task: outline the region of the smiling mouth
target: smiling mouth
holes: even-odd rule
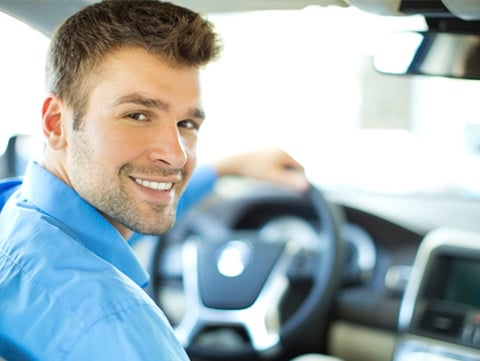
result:
[[[138,184],[146,188],[147,188],[158,191],[165,191],[169,190],[173,187],[173,183],[171,182],[162,182],[150,181],[138,178],[134,178],[134,181]]]

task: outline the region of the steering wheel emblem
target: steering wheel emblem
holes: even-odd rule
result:
[[[251,257],[252,251],[251,247],[244,241],[238,240],[234,240],[228,242],[221,250],[217,260],[217,268],[220,273],[226,277],[237,277],[243,273]]]

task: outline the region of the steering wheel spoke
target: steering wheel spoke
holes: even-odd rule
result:
[[[282,253],[269,273],[268,278],[259,293],[255,301],[247,308],[240,308],[224,309],[209,307],[202,301],[199,288],[198,273],[194,271],[198,265],[198,251],[201,240],[196,237],[190,237],[183,245],[182,257],[184,266],[183,278],[186,303],[186,311],[176,330],[178,337],[186,348],[192,343],[198,333],[212,325],[218,325],[243,328],[249,336],[254,349],[259,352],[265,352],[279,344],[280,317],[278,311],[280,302],[288,288],[288,281],[285,274],[293,259],[292,252],[296,247],[284,247]]]

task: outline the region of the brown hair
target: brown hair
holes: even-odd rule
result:
[[[87,105],[89,88],[86,80],[91,72],[97,68],[106,54],[125,46],[134,46],[143,48],[152,53],[163,57],[173,66],[189,66],[198,67],[206,64],[217,57],[221,49],[218,37],[213,30],[213,25],[198,14],[186,8],[169,3],[155,0],[108,0],[90,5],[67,19],[58,29],[52,39],[48,53],[46,73],[47,90],[62,98],[73,108],[75,120],[74,128],[78,128],[79,124]]]

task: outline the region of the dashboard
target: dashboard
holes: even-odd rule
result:
[[[400,339],[397,346],[394,361],[429,359],[436,361],[459,360],[476,361],[480,359],[480,284],[478,275],[480,271],[480,238],[478,234],[454,229],[442,228],[429,233],[423,241],[416,258],[412,274],[400,312]]]
[[[480,360],[472,355],[472,350],[480,346],[480,300],[471,290],[480,288],[478,278],[465,278],[469,274],[478,273],[480,266],[475,252],[458,252],[458,238],[453,254],[451,245],[442,247],[441,256],[427,262],[431,254],[441,254],[426,245],[433,230],[430,224],[417,219],[419,199],[412,201],[410,210],[400,212],[395,201],[380,203],[373,207],[374,202],[354,203],[350,194],[346,203],[338,194],[325,192],[331,212],[335,217],[344,246],[344,254],[338,275],[339,281],[328,312],[328,330],[323,336],[312,328],[314,346],[308,345],[304,350],[327,353],[348,360],[368,359],[374,361],[392,360],[394,354],[397,361],[426,359],[426,355],[442,347],[442,354],[427,356],[435,360]],[[286,190],[264,184],[239,184],[235,181],[222,181],[213,195],[186,217],[189,228],[173,229],[170,236],[178,240],[186,237],[186,233],[199,231],[216,240],[223,226],[275,247],[282,247],[293,242],[307,254],[321,251],[328,243],[318,231],[322,226],[322,222],[302,199]],[[179,324],[189,303],[182,290],[182,265],[181,247],[177,245],[163,255],[163,261],[150,256],[150,266],[170,275],[170,282],[155,298],[166,306],[166,313],[174,325]],[[245,341],[245,334],[232,336],[231,330],[215,329],[215,334],[200,339],[202,343],[210,345],[213,339],[222,340],[222,347]],[[445,303],[456,305],[451,319],[442,314]],[[302,283],[293,292],[303,295]],[[443,299],[430,307],[420,305],[431,304],[433,299]],[[471,358],[454,358],[452,354],[467,355]],[[422,209],[433,207],[426,199]],[[290,307],[278,304],[283,313]],[[370,342],[376,342],[379,346],[373,349]],[[459,315],[459,309],[471,310]],[[470,320],[470,326],[464,327],[465,320]],[[473,204],[466,204],[468,213]],[[457,210],[460,214],[462,209],[455,204]],[[427,280],[419,280],[420,274]],[[222,224],[219,232],[217,222]],[[299,301],[286,298],[294,303]],[[438,332],[438,327],[446,333]]]
[[[334,294],[328,316],[329,328],[339,324],[359,325],[373,331],[396,333],[398,326],[398,315],[402,298],[420,242],[423,234],[373,213],[335,200],[328,200],[330,211],[334,215],[344,247],[342,263],[334,277],[338,279],[338,287]],[[324,226],[312,210],[310,205],[297,195],[285,189],[251,181],[222,180],[213,195],[185,218],[189,226],[171,230],[170,239],[188,239],[187,233],[199,231],[213,239],[217,237],[216,222],[221,223],[226,228],[245,233],[256,232],[255,240],[279,246],[293,242],[307,254],[321,251],[329,244],[318,230]],[[179,325],[188,303],[181,291],[182,267],[181,247],[177,245],[164,253],[163,261],[157,259],[154,263],[160,263],[163,274],[176,275],[155,296],[174,325]],[[296,298],[306,294],[305,282],[293,280],[296,284],[291,296],[285,296],[281,308],[281,313],[289,313],[300,301]],[[342,343],[345,336],[320,342],[321,335],[314,340],[315,346],[310,350],[322,352],[335,347],[332,343]],[[219,337],[219,330],[215,330],[215,337]],[[314,327],[311,334],[316,334]]]

